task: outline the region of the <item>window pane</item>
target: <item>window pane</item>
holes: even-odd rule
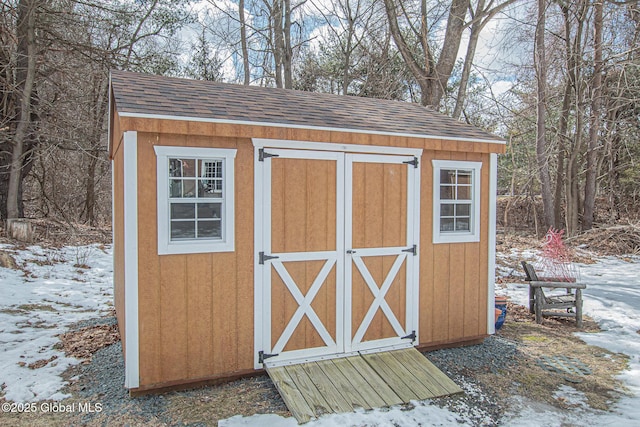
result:
[[[196,169],[196,160],[194,159],[181,159],[182,165],[183,178],[184,177],[195,177],[197,172]]]
[[[169,158],[169,176],[172,177],[181,177],[182,175],[182,163],[180,159],[171,158],[170,160]]]
[[[171,221],[171,240],[190,239],[195,239],[195,221]]]
[[[443,216],[454,216],[454,205],[452,204],[442,204],[441,207],[440,215]]]
[[[198,221],[198,238],[222,238],[221,227],[221,221]]]
[[[171,220],[180,219],[195,219],[195,203],[171,203]]]
[[[462,170],[458,170],[458,179],[457,183],[460,184],[471,184],[471,171]]]
[[[440,222],[440,231],[454,231],[454,219],[452,218],[442,218]]]
[[[457,218],[456,221],[456,231],[470,231],[469,218]]]
[[[456,215],[459,216],[469,216],[470,214],[470,204],[458,204],[456,207]]]
[[[217,219],[221,218],[221,203],[199,203],[197,208],[198,212],[198,219],[211,219],[215,218]]]
[[[182,184],[182,180],[177,180],[173,179],[175,180],[170,180],[170,197],[183,197]]]
[[[455,184],[455,179],[456,171],[454,170],[441,169],[440,174],[440,183],[443,184]]]
[[[457,200],[471,200],[471,187],[469,186],[458,186],[457,189]]]
[[[207,180],[201,180],[199,190],[199,197],[204,198],[222,198],[222,179],[215,179]]]
[[[452,200],[454,199],[455,191],[455,187],[451,186],[441,186],[440,189],[440,199],[443,200]]]
[[[200,170],[200,176],[208,178],[222,178],[222,170],[223,160],[199,160]]]

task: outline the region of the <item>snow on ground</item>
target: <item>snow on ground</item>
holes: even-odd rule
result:
[[[112,302],[112,261],[111,248],[97,245],[56,249],[47,249],[35,246],[22,251],[0,245],[0,249],[12,252],[21,270],[0,268],[0,379],[7,400],[18,402],[65,398],[61,391],[65,381],[59,376],[67,367],[80,362],[53,348],[60,342],[56,335],[65,332],[70,324],[94,317],[109,308]],[[503,424],[511,426],[561,426],[640,425],[640,333],[640,258],[631,258],[627,261],[617,258],[601,258],[593,265],[580,265],[581,280],[586,283],[584,311],[599,323],[603,331],[595,334],[581,333],[580,337],[588,343],[626,354],[630,357],[629,369],[621,375],[631,394],[623,398],[607,413],[588,408],[581,393],[569,386],[564,386],[555,391],[555,396],[568,402],[574,409],[562,410],[517,396],[513,398],[513,410]],[[471,419],[459,414],[473,410],[457,407],[457,414],[426,402],[414,402],[413,410],[400,407],[325,416],[306,424],[310,427],[341,426],[458,426],[473,425]],[[257,415],[250,417],[236,416],[219,422],[219,426],[297,426],[295,419],[269,415]],[[528,285],[510,284],[497,292],[508,294],[514,303],[528,304]],[[515,259],[535,259],[536,252],[515,252],[510,255]],[[52,360],[40,369],[29,369],[28,364],[45,360]],[[499,274],[506,275],[512,271],[499,270]]]
[[[0,245],[0,249],[12,254],[20,269],[0,268],[0,382],[3,386],[6,400],[24,402],[48,399],[59,400],[69,397],[59,391],[66,384],[60,375],[70,366],[79,363],[77,359],[66,356],[54,347],[60,342],[56,335],[66,332],[69,325],[84,319],[93,318],[102,311],[107,310],[112,303],[112,277],[113,273],[111,248],[97,245],[52,249],[33,246],[19,252],[7,245]],[[31,363],[50,361],[45,366],[35,369],[28,368]]]
[[[640,258],[630,258],[628,262],[617,258],[599,258],[595,264],[579,264],[581,280],[588,285],[584,293],[584,312],[598,322],[603,331],[596,334],[578,334],[588,344],[600,346],[614,352],[624,353],[630,357],[629,368],[621,377],[632,394],[623,398],[608,412],[594,410],[588,407],[585,396],[577,390],[566,385],[555,391],[554,396],[563,400],[574,409],[562,410],[550,405],[532,401],[522,396],[514,396],[511,403],[514,410],[503,419],[503,425],[513,427],[559,427],[567,425],[578,426],[623,426],[640,425],[640,335],[635,331],[640,331]],[[404,426],[459,426],[472,425],[471,418],[453,413],[425,402],[414,402],[416,408],[406,411],[397,406],[389,410],[379,409],[367,412],[323,416],[304,425],[311,427],[340,426],[360,426],[381,427]],[[292,427],[297,425],[294,418],[285,418],[274,415],[258,415],[250,417],[237,416],[218,422],[221,427],[259,426]],[[514,303],[528,306],[528,284],[510,284],[504,289],[498,289],[497,294],[507,294]],[[538,255],[535,251],[514,252],[509,255],[515,260],[527,259],[533,262]],[[510,270],[499,266],[498,275],[506,276],[514,272]]]
[[[573,411],[566,411],[559,413],[553,407],[526,407],[530,403],[523,399],[520,403],[524,410],[518,414],[514,414],[508,425],[526,425],[553,426],[565,423],[577,425],[640,425],[640,257],[623,258],[603,257],[593,264],[578,264],[581,281],[588,286],[583,292],[583,312],[595,320],[603,331],[598,333],[579,333],[578,336],[588,344],[597,346],[629,356],[629,367],[620,377],[630,392],[630,396],[623,397],[608,413],[586,409],[582,406]],[[509,284],[503,292],[498,289],[497,293],[505,293],[517,304],[528,306],[529,292],[527,284]],[[515,251],[511,256],[516,259],[523,258]],[[573,399],[577,393],[574,389],[572,395],[564,398]],[[528,258],[535,259],[535,253],[529,253]]]

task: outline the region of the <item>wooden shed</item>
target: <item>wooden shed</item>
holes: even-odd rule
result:
[[[126,372],[125,386],[133,392],[236,377],[261,370],[266,362],[275,365],[416,346],[422,349],[477,342],[494,332],[494,303],[495,213],[497,154],[505,151],[504,141],[483,131],[412,103],[189,80],[115,71],[111,75],[109,140],[113,171],[113,212],[115,305],[124,349]]]

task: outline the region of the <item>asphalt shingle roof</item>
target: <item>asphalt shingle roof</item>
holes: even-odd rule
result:
[[[111,80],[117,112],[124,116],[155,116],[213,121],[234,122],[316,129],[330,129],[399,135],[502,143],[501,139],[476,127],[461,122],[413,103],[282,89],[211,82],[168,77],[121,71],[112,71]]]

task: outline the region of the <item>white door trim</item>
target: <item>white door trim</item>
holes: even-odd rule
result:
[[[352,333],[351,327],[352,323],[351,303],[353,264],[358,270],[375,298],[352,339],[346,340],[345,348],[346,352],[374,349],[382,347],[408,347],[419,341],[418,317],[419,313],[419,249],[420,244],[419,225],[419,203],[414,196],[420,197],[419,186],[420,178],[419,157],[362,153],[350,153],[345,155],[345,242],[351,252],[349,257],[350,261],[345,267],[345,294],[347,298],[345,305],[345,335],[351,337]],[[408,256],[404,251],[409,247],[354,248],[352,230],[353,171],[352,163],[364,163],[404,164],[414,160],[418,162],[415,168],[407,164],[407,197],[406,240],[408,246],[415,245],[416,256]],[[404,332],[396,317],[384,299],[385,295],[395,276],[404,262],[406,262],[406,302],[405,329]],[[385,339],[362,342],[362,339],[378,308],[380,308],[399,336]],[[361,258],[368,256],[394,256],[398,256],[384,281],[379,288]],[[415,330],[415,341],[404,341],[399,337],[409,335]]]
[[[290,140],[253,138],[252,142],[255,148],[263,148],[267,147],[274,148],[281,148],[307,150],[338,152],[365,153],[414,156],[420,158],[423,151],[423,149],[404,147],[395,147],[351,144],[329,143]]]
[[[264,366],[259,361],[258,351],[270,347],[271,335],[271,318],[264,314],[269,312],[271,299],[271,269],[260,266],[258,252],[263,248],[271,247],[271,234],[270,218],[271,206],[271,185],[267,180],[271,175],[271,161],[259,161],[259,150],[267,148],[268,152],[287,158],[336,160],[336,241],[336,250],[302,254],[294,253],[279,253],[279,263],[298,260],[329,260],[331,253],[335,256],[336,277],[345,277],[344,281],[336,280],[336,309],[343,307],[337,315],[335,349],[341,355],[350,354],[351,340],[344,337],[351,335],[351,279],[345,271],[346,250],[345,242],[351,242],[351,231],[345,228],[345,217],[351,214],[351,191],[345,183],[352,180],[351,168],[346,167],[346,156],[381,163],[396,163],[415,159],[419,165],[422,149],[297,141],[262,139],[253,139],[254,151],[254,282],[254,369],[260,369]],[[419,247],[420,240],[419,227],[420,202],[409,194],[420,196],[420,167],[416,165],[416,172],[407,174],[407,241],[413,241]],[[406,301],[416,301],[411,307],[407,306],[405,324],[415,331],[418,343],[418,325],[419,265],[417,256],[405,256],[407,264],[407,281],[413,282],[415,286],[407,286]],[[276,357],[268,360],[270,365],[291,363],[290,360],[310,360],[321,359],[336,356],[326,354],[327,347],[288,351],[287,360],[281,361]],[[360,343],[359,350],[375,352],[381,344],[389,349],[409,347],[412,343],[398,343],[396,338],[385,340],[377,340],[372,343]],[[390,254],[398,254],[397,250],[403,248],[378,248],[376,252],[366,248],[360,249],[360,256]],[[309,313],[303,310],[302,316]],[[400,156],[408,156],[401,160]],[[349,290],[345,289],[348,282]],[[311,305],[312,298],[307,302]]]
[[[255,281],[254,354],[254,365],[256,369],[262,368],[259,358],[259,350],[280,354],[305,314],[326,344],[321,347],[289,351],[281,357],[276,356],[268,360],[272,363],[302,357],[316,357],[343,352],[343,328],[342,321],[344,300],[341,280],[336,280],[336,340],[333,339],[311,306],[313,299],[322,286],[331,270],[336,267],[336,278],[343,277],[344,257],[340,254],[344,254],[344,242],[342,238],[344,227],[343,211],[344,197],[344,188],[342,175],[344,171],[344,156],[338,152],[297,150],[288,149],[268,148],[268,153],[285,159],[326,160],[336,162],[336,251],[273,253],[271,243],[271,157],[259,161],[261,147],[256,147],[254,156],[255,178],[255,209],[254,214],[255,238],[254,273]],[[271,275],[272,267],[276,271],[299,306],[276,343],[272,346],[270,304],[271,306]],[[282,263],[296,261],[322,261],[326,261],[306,295],[302,294]],[[277,259],[265,261],[265,265],[261,265],[258,254],[261,250]]]

